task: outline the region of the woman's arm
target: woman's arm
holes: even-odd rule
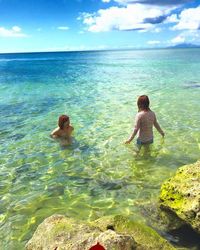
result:
[[[128,144],[133,140],[137,133],[139,129],[138,128],[134,128],[134,129],[128,140],[124,143],[127,144]]]
[[[52,138],[55,138],[59,137],[59,128],[57,128],[53,130],[50,135]]]
[[[154,124],[154,125],[158,132],[164,137],[164,135],[165,135],[158,122],[157,121],[156,117],[155,115]]]
[[[135,120],[135,125],[132,133],[129,138],[125,143],[126,144],[128,144],[133,140],[137,133],[140,128],[140,119],[137,114]]]

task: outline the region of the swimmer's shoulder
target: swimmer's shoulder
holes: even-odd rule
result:
[[[141,111],[136,114],[136,119],[141,119],[143,116],[144,118],[145,112],[143,111]]]
[[[154,112],[151,110],[147,111],[141,111],[137,113],[137,119],[140,120],[146,120],[146,118],[149,119],[150,118],[151,119],[155,119],[155,117],[156,117]]]
[[[156,116],[155,112],[151,110],[149,110],[150,115],[155,118]]]
[[[142,111],[141,114],[143,116],[150,116],[148,115],[153,116],[155,116],[155,112],[150,109],[151,110],[146,111]]]

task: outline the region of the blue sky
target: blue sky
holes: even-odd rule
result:
[[[200,1],[180,0],[0,0],[0,52],[17,52],[40,51],[86,50],[103,49],[163,47],[175,45],[181,43],[189,43],[200,44]]]

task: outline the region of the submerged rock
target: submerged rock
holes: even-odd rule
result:
[[[185,223],[174,213],[170,211],[166,211],[160,208],[158,203],[157,202],[155,203],[151,203],[140,207],[141,214],[145,217],[147,222],[149,226],[150,224],[153,228],[163,232],[168,233],[171,231],[178,230],[184,226],[185,226]]]
[[[185,89],[189,89],[192,88],[192,89],[196,88],[200,88],[200,84],[194,83],[193,84],[189,84],[184,86]]]
[[[89,249],[98,243],[103,246],[107,250],[146,250],[150,249],[155,250],[171,250],[176,249],[160,236],[152,229],[145,225],[128,220],[126,217],[120,216],[116,216],[104,217],[93,222],[89,223],[82,222],[60,215],[54,215],[42,221],[44,222],[39,225],[31,240],[27,243],[26,248],[28,250],[34,250],[38,249],[45,250],[50,249],[55,250],[87,250]]]
[[[191,225],[194,230],[200,233],[200,160],[194,164],[188,165],[182,167],[176,172],[175,176],[171,178],[163,184],[161,188],[160,201],[160,207],[169,210],[173,212],[181,219],[187,224]]]

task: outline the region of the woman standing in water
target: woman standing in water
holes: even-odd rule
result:
[[[137,144],[139,148],[140,149],[142,145],[149,145],[153,143],[153,126],[157,129],[160,134],[164,137],[164,133],[157,121],[155,113],[149,108],[149,104],[150,104],[148,96],[144,95],[143,95],[138,98],[137,104],[138,108],[138,112],[135,118],[135,126],[132,133],[129,138],[125,143],[128,144],[132,141],[138,132],[139,130],[139,135],[137,139]]]

